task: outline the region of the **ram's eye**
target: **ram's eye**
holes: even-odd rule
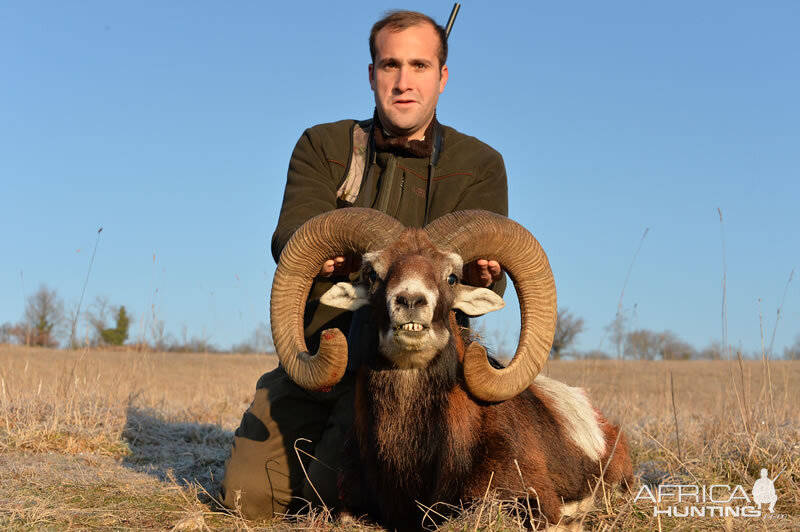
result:
[[[458,279],[456,275],[454,274],[450,274],[447,279],[447,281],[450,286],[454,286],[458,281]]]
[[[376,281],[378,277],[376,272],[374,271],[376,270],[372,270],[367,274],[367,278],[368,280],[371,284]]]

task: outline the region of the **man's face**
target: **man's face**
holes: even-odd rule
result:
[[[447,67],[440,68],[438,56],[439,40],[434,28],[429,24],[419,24],[397,32],[383,27],[376,36],[375,43],[376,56],[374,64],[369,65],[370,84],[375,96],[377,112],[384,128],[391,134],[397,136],[406,136],[412,139],[421,139],[434,114],[440,93],[444,90],[448,77]]]

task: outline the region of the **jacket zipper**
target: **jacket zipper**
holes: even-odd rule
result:
[[[396,168],[396,159],[394,155],[390,155],[387,162],[387,166],[382,179],[381,188],[381,197],[378,206],[378,210],[384,213],[388,214],[387,210],[388,208],[389,200],[391,196],[394,182],[394,176]]]

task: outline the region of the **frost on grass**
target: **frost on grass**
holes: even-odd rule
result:
[[[151,411],[129,408],[125,427],[121,433],[131,451],[124,457],[122,464],[134,470],[150,474],[163,481],[169,480],[171,476],[175,478],[181,483],[195,481],[212,494],[217,490],[224,471],[224,462],[227,458],[233,437],[233,433],[211,424],[201,424],[161,417]]]
[[[274,356],[61,351],[0,346],[0,529],[39,528],[163,529],[378,530],[364,519],[342,521],[321,510],[267,524],[251,522],[224,512],[213,502],[236,425],[251,399],[258,376],[275,366]],[[752,485],[765,465],[774,473],[785,469],[775,484],[779,499],[776,511],[788,517],[767,523],[770,530],[800,530],[800,409],[800,362],[772,363],[772,383],[766,387],[761,363],[748,362],[731,368],[727,362],[564,362],[549,362],[544,372],[569,384],[586,387],[604,412],[628,433],[638,486],[671,481]],[[598,485],[594,508],[577,518],[586,530],[717,530],[727,525],[720,519],[685,520],[653,517],[652,508]],[[485,501],[455,509],[455,516],[440,526],[445,530],[520,530],[528,513],[528,501],[505,501],[488,495]],[[428,526],[444,508],[432,507]],[[734,521],[733,529],[745,529],[746,524]]]

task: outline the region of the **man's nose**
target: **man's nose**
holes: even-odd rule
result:
[[[403,66],[398,69],[397,76],[395,83],[395,89],[401,92],[405,92],[407,90],[411,88],[411,73],[408,67]]]

